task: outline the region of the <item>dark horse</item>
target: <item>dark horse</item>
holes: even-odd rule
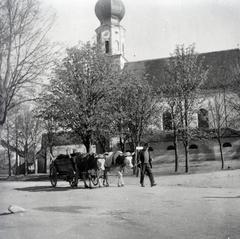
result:
[[[75,169],[78,174],[79,177],[83,179],[85,188],[92,187],[92,181],[93,173],[95,173],[99,171],[100,170],[104,171],[105,168],[104,167],[105,159],[99,158],[94,154],[87,154],[75,153],[71,155],[72,160],[74,161],[74,166],[75,164],[77,168]],[[88,178],[89,180],[89,187],[86,182]],[[98,175],[93,175],[96,177],[98,177]]]

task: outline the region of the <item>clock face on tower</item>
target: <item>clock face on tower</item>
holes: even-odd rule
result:
[[[108,39],[110,36],[110,32],[107,30],[106,30],[102,32],[102,38],[104,39]]]

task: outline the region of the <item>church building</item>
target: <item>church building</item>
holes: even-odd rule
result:
[[[145,73],[152,76],[149,83],[154,87],[158,87],[164,80],[164,67],[168,60],[168,58],[164,58],[149,60],[132,62],[128,62],[125,57],[125,28],[120,24],[125,14],[125,7],[122,0],[98,0],[95,6],[95,13],[100,22],[100,26],[96,30],[97,44],[99,44],[104,53],[112,57],[114,64],[118,64],[120,68],[129,70],[137,76],[142,78]],[[193,125],[195,127],[210,129],[213,128],[212,120],[208,107],[210,101],[213,100],[215,93],[225,88],[225,83],[228,76],[228,72],[231,72],[232,68],[235,64],[240,62],[240,49],[232,49],[230,50],[218,51],[199,54],[199,57],[204,59],[204,63],[209,69],[208,79],[205,88],[200,96],[203,99],[198,111],[195,115]],[[161,159],[161,155],[169,156],[169,155],[173,154],[173,146],[170,138],[172,128],[168,121],[163,119],[171,119],[167,110],[159,117],[162,133],[157,137],[150,139],[152,145],[154,145],[155,151],[154,153],[157,158]],[[230,128],[226,123],[226,127],[223,145],[225,156],[232,159],[240,156],[240,133],[239,128]],[[193,158],[198,159],[202,157],[213,159],[219,157],[219,149],[215,139],[206,142],[200,141],[192,141],[190,147]],[[224,113],[226,117],[232,112],[226,106]],[[180,149],[180,153],[183,153],[183,149]]]

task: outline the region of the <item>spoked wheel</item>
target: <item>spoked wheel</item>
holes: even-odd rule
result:
[[[100,174],[99,170],[96,170],[94,174],[93,172],[90,177],[91,177],[91,180],[94,186],[97,186],[99,183],[99,178]]]
[[[57,183],[57,171],[55,167],[54,166],[50,168],[50,181],[52,186],[55,187],[56,187]]]
[[[69,181],[70,186],[73,188],[77,187],[78,185],[78,173],[76,173],[72,179],[73,180]]]

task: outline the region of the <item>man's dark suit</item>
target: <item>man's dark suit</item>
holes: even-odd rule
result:
[[[144,152],[146,151],[142,150],[139,153],[139,160],[141,164],[140,165],[141,170],[140,183],[143,187],[144,185],[144,179],[145,173],[147,174],[150,180],[151,186],[155,185],[154,180],[151,168],[152,168],[152,160],[149,154],[149,160],[148,158],[147,163],[144,157]]]

